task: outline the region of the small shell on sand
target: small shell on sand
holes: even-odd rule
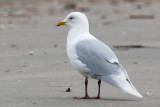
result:
[[[152,92],[147,92],[146,95],[149,96],[153,94]]]
[[[34,54],[34,51],[28,51],[30,52],[27,54],[32,55]]]

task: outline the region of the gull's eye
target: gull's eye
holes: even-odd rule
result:
[[[68,18],[71,20],[74,18],[72,17]]]

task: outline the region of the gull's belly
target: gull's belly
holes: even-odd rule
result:
[[[71,63],[73,67],[77,69],[80,73],[81,74],[86,77],[90,77],[90,70],[91,69],[87,68],[87,65],[83,63],[79,60],[76,52],[75,45],[71,44],[67,44],[67,54]]]

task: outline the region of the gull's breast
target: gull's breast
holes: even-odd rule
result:
[[[70,41],[68,42],[67,40],[67,54],[70,61],[73,67],[77,69],[80,73],[81,74],[86,77],[90,77],[89,73],[90,75],[90,70],[91,69],[87,68],[87,65],[81,62],[78,58],[78,56],[76,50],[76,44],[79,42],[75,41]]]

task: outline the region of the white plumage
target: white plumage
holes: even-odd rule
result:
[[[112,50],[106,45],[99,40],[97,39],[89,33],[89,26],[87,17],[83,13],[77,12],[72,12],[63,20],[63,24],[67,24],[69,27],[69,31],[67,39],[67,53],[71,63],[73,67],[77,69],[86,79],[87,83],[88,83],[87,79],[91,77],[92,78],[104,81],[113,86],[120,89],[125,92],[131,94],[140,98],[142,98],[142,96],[136,89],[132,84],[127,73],[123,68],[119,62],[118,59]],[[100,98],[100,85],[99,87],[99,92],[98,96],[93,98]],[[89,98],[87,92],[84,98]],[[61,23],[56,24],[58,25],[62,25]],[[86,90],[87,88],[87,84],[86,85]]]

